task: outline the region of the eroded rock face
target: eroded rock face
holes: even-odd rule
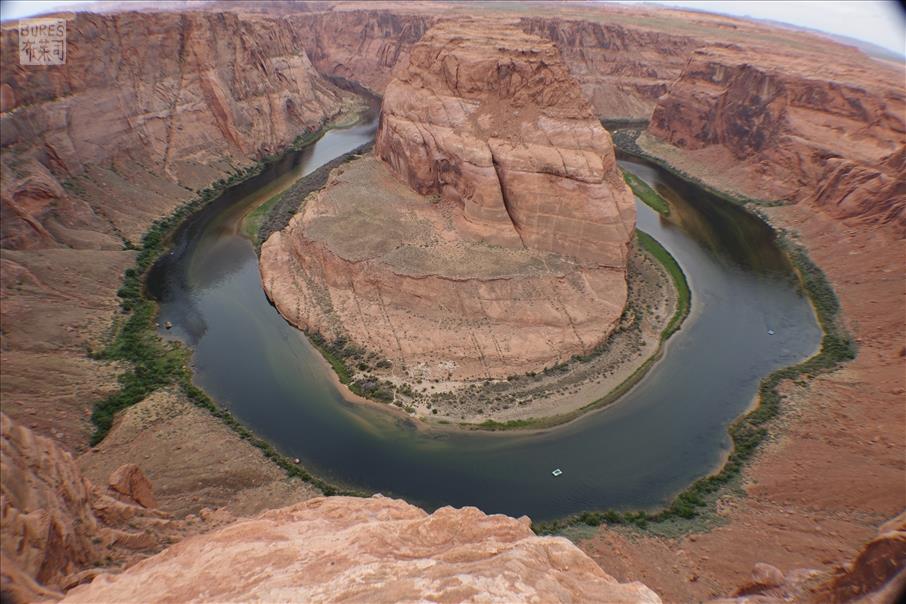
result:
[[[723,167],[728,174],[736,173],[739,186],[724,182],[724,188],[741,189],[754,198],[809,202],[836,218],[860,218],[872,223],[891,224],[906,234],[906,94],[902,87],[902,73],[869,59],[857,64],[837,47],[828,46],[828,53],[781,56],[759,48],[705,48],[694,52],[681,77],[657,104],[648,132],[650,136],[690,153],[693,162],[700,155],[701,170],[689,170],[708,177],[707,161],[715,152],[731,159]]]
[[[701,40],[688,35],[628,26],[618,23],[576,19],[562,19],[538,16],[521,18],[519,25],[524,31],[550,39],[559,49],[568,68],[593,106],[596,115],[605,119],[648,120],[660,96],[667,92],[670,85],[680,74],[692,50],[701,44]]]
[[[310,16],[297,17],[294,21],[308,33],[303,40],[307,54],[319,72],[330,78],[339,78],[356,83],[381,96],[391,78],[393,69],[399,61],[405,61],[412,46],[417,42],[436,19],[433,15],[397,13],[389,11],[352,11],[334,10]]]
[[[320,498],[266,513],[256,519],[243,520],[219,530],[186,540],[118,575],[97,577],[92,583],[69,592],[63,602],[136,601],[150,602],[257,601],[324,601],[383,602],[432,600],[445,602],[500,601],[553,601],[627,603],[659,603],[657,595],[640,583],[620,584],[566,539],[534,536],[527,518],[517,520],[501,515],[489,516],[474,508],[442,508],[431,515],[402,501],[377,496],[367,499],[340,497]]]
[[[50,439],[37,435],[0,413],[1,480],[0,513],[2,518],[3,589],[17,602],[51,594],[91,577],[95,568],[128,561],[143,553],[155,552],[180,532],[181,527],[163,513],[146,509],[127,496],[114,499],[98,489],[83,477],[73,458]],[[137,482],[147,481],[137,466],[116,471],[115,475],[130,475]]]
[[[432,202],[398,181],[381,161],[370,155],[337,169],[322,191],[311,197],[283,231],[274,233],[262,246],[260,265],[264,289],[285,318],[305,331],[321,333],[328,341],[343,339],[391,361],[394,375],[413,381],[499,378],[538,369],[590,349],[613,328],[626,301],[626,279],[623,270],[585,266],[550,252],[499,247],[462,235],[472,232],[457,201]]]
[[[89,166],[116,165],[115,174],[129,180],[135,163],[143,168],[134,177],[152,181],[151,174],[193,188],[205,185],[230,169],[230,158],[241,164],[257,154],[272,152],[292,141],[304,128],[319,124],[339,109],[340,93],[316,73],[301,45],[302,34],[280,19],[243,19],[231,13],[123,13],[106,16],[80,13],[67,23],[68,55],[64,66],[36,69],[17,65],[17,32],[3,31],[2,119],[4,167],[2,244],[7,248],[62,246],[98,247],[106,243],[96,231],[116,237],[118,228],[135,238],[130,224],[120,217],[128,209],[97,204],[83,190],[89,186],[68,180],[84,173]],[[164,185],[141,183],[153,193]]]
[[[516,29],[482,22],[443,23],[430,30],[411,51],[409,59],[386,89],[375,150],[399,178],[423,195],[435,194],[462,203],[465,219],[490,243],[557,253],[590,264],[625,269],[627,248],[634,226],[634,201],[617,170],[611,141],[552,43]]]
[[[626,262],[635,219],[633,197],[619,175],[608,133],[602,128],[551,43],[509,27],[484,23],[441,23],[423,37],[386,91],[375,151],[383,163],[369,156],[337,169],[324,189],[309,199],[285,230],[271,236],[261,249],[261,276],[268,296],[291,323],[333,341],[344,340],[392,362],[392,375],[405,380],[469,380],[505,377],[542,368],[586,352],[601,342],[616,325],[626,301]]]

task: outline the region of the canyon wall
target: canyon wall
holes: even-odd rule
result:
[[[603,119],[648,120],[658,100],[680,74],[690,52],[702,42],[690,36],[650,29],[629,27],[615,22],[537,17],[527,17],[520,20],[522,30],[550,39],[558,48],[572,75],[579,83],[584,94],[591,102],[597,115]]]
[[[87,358],[86,352],[101,348],[117,310],[116,290],[135,255],[133,248],[153,222],[195,196],[197,191],[250,165],[256,158],[276,151],[339,112],[349,97],[315,72],[303,49],[304,33],[281,19],[244,19],[232,13],[118,13],[105,16],[81,13],[67,20],[68,57],[65,66],[34,67],[18,65],[17,31],[3,29],[0,130],[0,243],[2,250],[0,281],[4,410],[77,449],[88,444],[90,406],[116,388],[116,367]]]
[[[319,72],[329,78],[338,78],[359,84],[375,94],[382,95],[391,78],[393,68],[401,61],[405,61],[411,48],[437,19],[436,15],[400,13],[385,11],[333,11],[291,19],[294,27],[307,33],[302,41],[307,54]]]
[[[680,78],[659,101],[646,136],[639,141],[646,149],[670,160],[671,147],[684,152],[683,169],[726,190],[738,191],[757,199],[806,202],[838,219],[857,218],[873,224],[888,224],[906,234],[906,91],[903,87],[901,71],[872,60],[856,62],[845,52],[814,54],[802,53],[795,57],[771,53],[765,49],[712,47],[694,51]]]
[[[133,225],[128,208],[92,193],[91,184],[69,180],[84,174],[89,166],[111,168],[116,176],[142,186],[162,179],[183,189],[198,189],[252,158],[278,150],[304,131],[338,112],[341,93],[317,74],[304,52],[301,33],[282,20],[243,20],[232,14],[123,13],[112,16],[81,14],[68,22],[69,56],[63,66],[33,67],[16,65],[17,34],[8,31],[3,34],[2,123],[6,178],[3,193],[2,243],[5,248],[50,247],[107,247],[121,243],[109,237],[118,233],[135,240],[148,224]],[[99,232],[97,236],[82,234],[85,230]]]

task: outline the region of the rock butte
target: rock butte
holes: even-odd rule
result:
[[[618,320],[626,301],[626,261],[634,226],[634,199],[618,173],[611,141],[550,42],[516,29],[488,23],[443,23],[426,33],[386,90],[374,152],[385,164],[367,157],[337,171],[323,191],[309,199],[284,232],[274,234],[261,248],[261,271],[265,289],[283,315],[298,326],[331,339],[344,338],[390,360],[409,377],[469,379],[499,378],[535,370],[588,351],[605,338]]]

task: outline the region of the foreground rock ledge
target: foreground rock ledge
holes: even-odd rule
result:
[[[270,512],[182,542],[116,576],[104,575],[68,593],[63,602],[83,602],[324,601],[369,602],[423,601],[456,602],[480,601],[660,603],[658,596],[641,583],[621,584],[601,570],[593,561],[565,538],[534,536],[528,518],[514,519],[500,515],[488,516],[474,508],[442,508],[431,515],[402,501],[377,496],[366,499],[342,497],[320,498]]]
[[[413,49],[409,62],[399,68],[385,95],[374,155],[338,169],[322,192],[311,197],[283,232],[275,233],[261,248],[261,271],[265,289],[283,316],[301,329],[322,334],[329,341],[342,339],[366,350],[370,356],[365,371],[390,365],[393,376],[404,381],[499,379],[538,370],[590,351],[613,330],[627,301],[626,264],[635,221],[634,198],[619,175],[609,134],[602,128],[551,42],[499,24],[446,22],[431,29]]]

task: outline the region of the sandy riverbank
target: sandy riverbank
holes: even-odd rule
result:
[[[518,420],[529,421],[572,413],[610,395],[657,355],[661,345],[661,334],[676,310],[677,292],[663,266],[635,243],[628,268],[628,294],[627,309],[618,328],[610,337],[603,352],[588,361],[568,363],[561,369],[514,377],[509,380],[482,382],[431,381],[411,386],[417,394],[411,404],[415,416],[431,421],[478,425],[489,420],[502,423]]]

